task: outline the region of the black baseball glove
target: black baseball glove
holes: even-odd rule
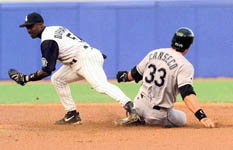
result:
[[[126,82],[130,81],[128,78],[128,71],[120,71],[118,72],[116,77],[118,82]]]
[[[25,77],[27,76],[25,75],[22,73],[21,73],[14,69],[9,69],[8,72],[9,77],[17,83],[23,86],[24,84],[25,86],[26,81]]]

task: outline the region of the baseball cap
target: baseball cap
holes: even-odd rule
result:
[[[19,27],[23,28],[21,27],[24,27],[36,24],[37,23],[44,23],[44,21],[41,15],[35,12],[28,14],[25,18],[25,23],[19,26]]]

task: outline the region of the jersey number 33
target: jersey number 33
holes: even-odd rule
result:
[[[148,69],[150,69],[150,71],[149,76],[148,74],[145,78],[145,81],[148,83],[154,82],[155,85],[159,87],[163,86],[165,81],[166,75],[167,74],[165,69],[163,68],[159,68],[158,70],[154,64],[150,64],[149,66],[148,64]],[[155,80],[155,76],[158,75],[155,73],[159,72],[159,79],[157,80]]]

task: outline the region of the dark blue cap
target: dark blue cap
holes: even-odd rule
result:
[[[44,23],[44,21],[41,15],[35,12],[28,14],[25,19],[25,23],[19,26],[20,27],[24,27],[36,24],[37,23]]]

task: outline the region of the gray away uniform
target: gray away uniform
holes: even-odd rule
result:
[[[170,48],[160,49],[154,50],[147,54],[147,56],[138,64],[136,68],[139,74],[143,76],[143,81],[139,91],[137,95],[134,100],[135,107],[137,112],[142,119],[148,124],[157,124],[167,126],[183,126],[186,122],[186,116],[184,112],[174,109],[173,106],[176,101],[176,98],[179,93],[178,88],[188,84],[193,85],[193,81],[194,69],[191,63],[180,53]]]

